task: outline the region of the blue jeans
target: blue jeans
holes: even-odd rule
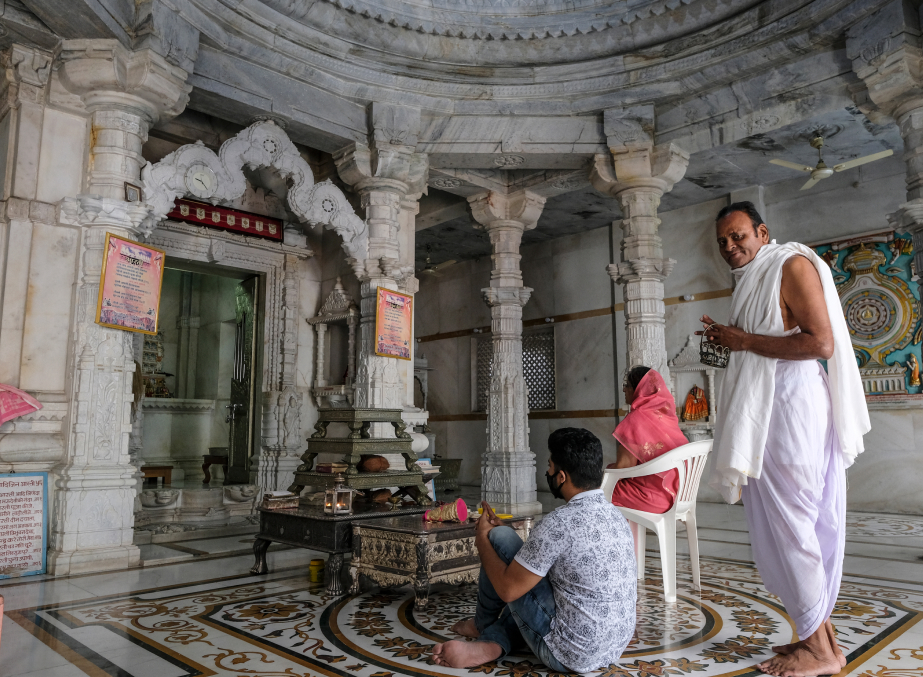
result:
[[[543,638],[550,632],[556,610],[553,589],[547,578],[543,578],[534,588],[518,599],[507,604],[499,597],[482,567],[479,578],[477,607],[475,622],[480,635],[478,640],[497,643],[506,655],[526,644],[539,660],[552,671],[570,673],[570,669],[561,664],[553,655]],[[509,564],[523,545],[523,541],[511,527],[501,526],[490,530],[489,539],[495,551],[504,562]]]

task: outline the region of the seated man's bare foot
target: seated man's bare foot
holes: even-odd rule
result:
[[[436,644],[433,648],[433,661],[438,665],[455,668],[469,668],[478,666],[495,660],[501,656],[503,652],[502,648],[497,643],[482,641],[469,642],[461,640],[453,640],[440,644]]]
[[[815,677],[819,675],[834,675],[840,672],[841,668],[840,662],[832,651],[818,655],[803,645],[797,646],[790,654],[780,654],[756,666],[761,671],[775,677]]]
[[[452,626],[451,625],[450,631],[459,635],[470,638],[477,639],[480,635],[475,623],[475,619],[473,617],[459,621]]]

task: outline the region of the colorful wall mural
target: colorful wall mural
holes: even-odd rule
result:
[[[917,276],[913,263],[913,244],[910,234],[888,231],[815,246],[815,251],[830,265],[843,307],[867,396],[918,394],[922,392],[920,373],[923,327],[920,316],[920,293]]]

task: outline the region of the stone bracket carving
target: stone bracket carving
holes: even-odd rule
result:
[[[505,195],[492,191],[469,197],[468,201],[475,221],[484,228],[490,229],[496,222],[509,221],[518,223],[523,230],[529,230],[535,227],[544,207],[546,198],[527,190],[523,190],[509,195]]]
[[[865,85],[854,93],[860,107],[865,109],[876,108],[887,115],[898,118],[906,112],[923,105],[923,51],[921,45],[919,25],[911,25],[901,2],[891,2],[877,12],[871,13],[847,30],[846,51],[855,72]]]
[[[671,190],[674,184],[684,176],[689,160],[689,154],[673,143],[666,143],[657,146],[643,145],[627,145],[610,148],[611,155],[601,154],[595,155],[590,174],[590,180],[594,187],[602,193],[616,197],[631,189],[643,189],[649,191],[656,191],[660,195]]]
[[[285,132],[271,120],[257,122],[222,144],[217,154],[199,142],[181,147],[156,164],[147,164],[141,171],[146,200],[152,209],[151,219],[155,223],[165,218],[173,207],[175,199],[188,193],[187,177],[191,168],[204,167],[215,175],[215,184],[205,198],[213,204],[225,204],[242,197],[247,185],[243,168],[273,167],[289,182],[288,205],[294,213],[311,226],[321,225],[336,232],[343,240],[343,246],[357,274],[364,273],[364,262],[368,257],[368,229],[365,222],[357,216],[342,191],[329,180],[315,184],[313,173]]]
[[[639,258],[634,260],[615,263],[607,266],[607,270],[614,283],[619,283],[647,279],[662,281],[669,276],[677,260],[666,258],[662,259],[646,258]]]
[[[526,305],[534,289],[526,287],[488,287],[481,290],[483,298],[489,307],[514,305],[522,307]]]
[[[113,95],[122,99],[121,104],[129,109],[143,111],[149,122],[155,122],[161,117],[175,117],[184,109],[192,86],[186,83],[187,72],[169,62],[151,49],[131,51],[114,39],[77,39],[64,41],[60,52],[58,72],[62,83],[68,91],[79,95],[89,110],[112,109]]]

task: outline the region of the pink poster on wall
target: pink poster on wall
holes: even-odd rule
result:
[[[156,334],[158,325],[160,295],[165,259],[165,251],[107,233],[105,244],[96,322],[102,326],[148,334]]]
[[[412,308],[413,300],[411,296],[392,291],[378,286],[377,293],[376,322],[376,336],[375,351],[377,355],[410,360],[410,345],[412,338],[413,319]]]

